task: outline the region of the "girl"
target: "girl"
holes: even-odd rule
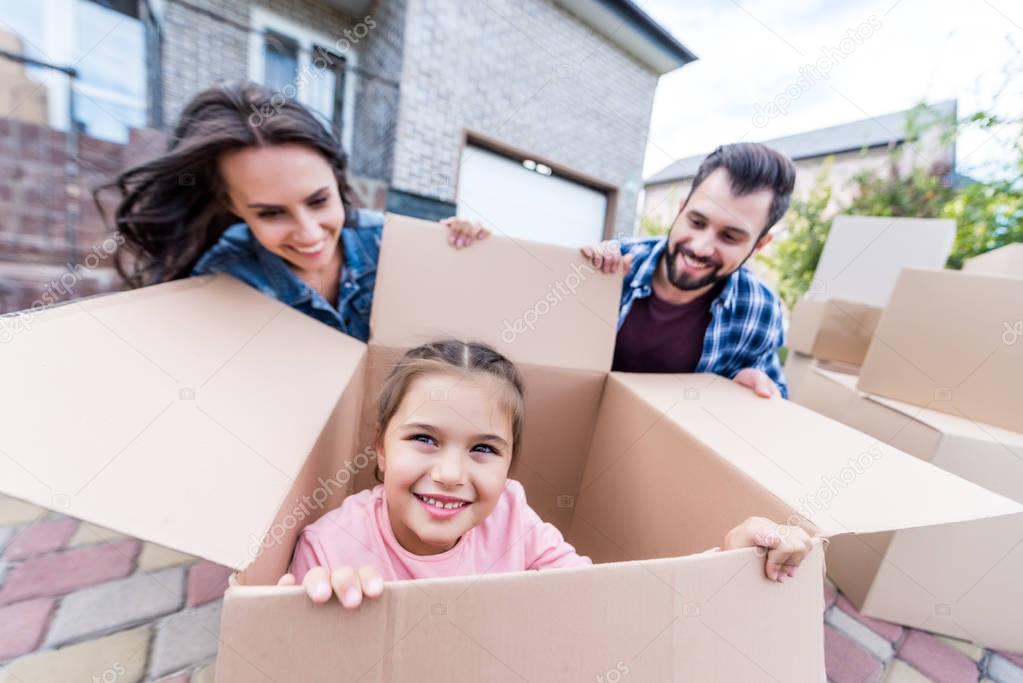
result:
[[[103,189],[114,188],[122,195],[115,212],[115,226],[125,240],[114,259],[118,271],[132,288],[194,275],[225,272],[349,335],[366,342],[383,219],[379,212],[354,209],[346,176],[347,160],[335,134],[302,105],[255,83],[218,85],[200,93],[185,107],[166,154],[123,172],[114,182],[96,190],[96,204]],[[448,218],[449,242],[456,247],[466,246],[468,237],[483,238],[487,233],[477,224]]]
[[[506,476],[520,442],[524,405],[522,382],[513,364],[487,345],[442,340],[410,350],[397,365],[384,384],[379,401],[375,445],[382,484],[345,498],[341,506],[302,530],[289,570],[278,585],[292,585],[300,581],[313,602],[325,602],[335,593],[346,608],[358,607],[364,596],[379,597],[385,581],[590,565],[590,559],[577,554],[554,526],[543,522],[527,503],[522,485]],[[811,547],[809,535],[797,527],[779,527],[765,519],[752,517],[727,535],[724,549],[755,546],[768,548],[765,573],[779,582],[793,573]]]

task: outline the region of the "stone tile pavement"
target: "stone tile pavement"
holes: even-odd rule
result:
[[[0,495],[0,683],[65,683],[69,681],[192,683],[213,683],[221,600],[230,573],[227,568],[54,513]],[[828,679],[834,683],[918,683],[932,681],[943,683],[1023,683],[1023,656],[987,650],[967,643],[864,617],[831,585],[826,582],[825,651]]]

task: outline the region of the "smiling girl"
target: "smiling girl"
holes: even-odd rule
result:
[[[313,602],[325,602],[335,593],[346,608],[358,607],[364,596],[379,597],[385,581],[468,575],[591,565],[589,558],[578,555],[553,525],[543,522],[527,503],[522,485],[508,478],[509,467],[520,446],[524,411],[523,384],[514,365],[493,349],[482,344],[440,340],[411,350],[400,360],[384,384],[378,406],[375,446],[383,484],[347,497],[340,506],[303,530],[295,549],[289,573],[280,579],[281,586],[301,582]],[[781,581],[792,575],[810,548],[809,536],[797,527],[780,527],[763,518],[751,518],[727,534],[724,549],[757,546],[768,548],[765,570],[769,578]]]
[[[254,83],[217,85],[198,94],[185,106],[165,154],[123,172],[113,183],[97,190],[116,189],[122,197],[114,213],[115,226],[125,240],[114,262],[129,286],[138,287],[194,275],[228,273],[277,299],[363,342],[369,337],[369,321],[384,215],[353,207],[347,176],[347,158],[335,133],[302,104]],[[468,236],[485,237],[487,233],[477,224],[448,218],[449,242],[459,248]]]

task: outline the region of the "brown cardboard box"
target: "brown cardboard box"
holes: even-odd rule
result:
[[[982,273],[1011,277],[1023,277],[1023,243],[1018,243],[1009,244],[968,259],[963,263],[963,271],[967,272]]]
[[[789,348],[822,360],[838,361],[858,365],[862,363],[872,339],[880,315],[889,298],[900,270],[906,267],[941,268],[944,264],[952,247],[955,231],[954,221],[938,219],[850,216],[835,216],[806,297],[797,303],[791,313],[787,341]]]
[[[819,359],[844,362],[859,365],[865,357],[882,311],[880,307],[844,300],[802,298],[791,313],[787,344],[791,350]]]
[[[971,641],[990,647],[1019,652],[1023,649],[1023,514],[943,526],[835,538],[827,552],[829,575],[863,614]],[[819,370],[806,379],[797,401],[934,465],[1017,501],[1023,501],[1023,434],[857,391],[855,377]]]
[[[907,269],[902,272],[891,300],[878,325],[875,337],[862,367],[858,385],[860,390],[1014,431],[1023,430],[1023,278],[1010,278],[956,271],[935,271]]]
[[[385,227],[369,345],[352,340],[226,276],[191,279],[90,300],[28,315],[26,328],[0,349],[0,374],[10,389],[1,395],[0,491],[239,569],[225,598],[217,672],[218,681],[529,681],[608,680],[627,671],[632,680],[820,681],[824,678],[822,552],[819,543],[794,579],[778,585],[763,578],[763,559],[752,549],[702,554],[752,513],[800,523],[820,534],[866,533],[1019,513],[1023,507],[788,401],[760,399],[732,382],[712,375],[636,375],[609,373],[621,279],[593,273],[574,250],[493,237],[464,252],[449,249],[438,225],[392,216]],[[272,586],[286,568],[299,529],[372,480],[373,453],[364,449],[374,392],[393,357],[410,346],[446,334],[489,342],[520,364],[526,382],[527,408],[523,450],[512,467],[535,509],[601,565],[597,567],[391,583],[382,598],[349,613],[336,603],[313,607],[300,588]],[[826,507],[810,505],[825,481],[866,457],[871,470]]]
[[[797,402],[803,384],[810,375],[818,368],[854,375],[859,373],[859,365],[834,361],[820,360],[812,356],[790,349],[785,363],[784,370],[789,390],[789,399]]]

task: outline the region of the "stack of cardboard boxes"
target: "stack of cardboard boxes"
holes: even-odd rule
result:
[[[878,324],[858,377],[817,368],[808,372],[795,400],[914,456],[1016,501],[1023,501],[1023,263],[1020,258],[1023,245],[1011,245],[968,261],[963,271],[903,269]],[[828,571],[835,582],[864,614],[1010,651],[1023,652],[1023,515],[990,520],[836,539],[828,551]]]
[[[711,375],[636,375],[609,372],[621,279],[588,269],[575,250],[493,237],[465,252],[449,249],[439,225],[391,216],[385,228],[369,345],[353,340],[227,276],[196,278],[93,299],[32,314],[31,325],[0,349],[0,413],[7,418],[0,436],[0,490],[81,518],[238,569],[224,601],[217,681],[500,681],[637,680],[823,681],[823,544],[817,543],[796,577],[780,585],[763,577],[763,557],[752,549],[705,553],[746,516],[763,515],[832,537],[1023,514],[1023,506],[792,402],[761,399],[730,381]],[[531,505],[597,563],[595,567],[390,583],[382,597],[349,612],[336,603],[314,607],[299,587],[276,587],[301,528],[373,481],[374,452],[368,441],[376,391],[394,358],[414,344],[449,336],[490,343],[517,363],[525,377],[527,401],[524,440],[511,474],[525,485]],[[839,495],[827,495],[828,481],[845,481]]]
[[[785,369],[791,397],[798,398],[803,379],[819,365],[838,371],[855,373],[863,362],[882,311],[887,304],[899,272],[906,267],[942,268],[954,243],[955,227],[951,220],[880,217],[838,216],[834,220],[807,295],[798,302],[791,314],[787,338],[789,353]]]

